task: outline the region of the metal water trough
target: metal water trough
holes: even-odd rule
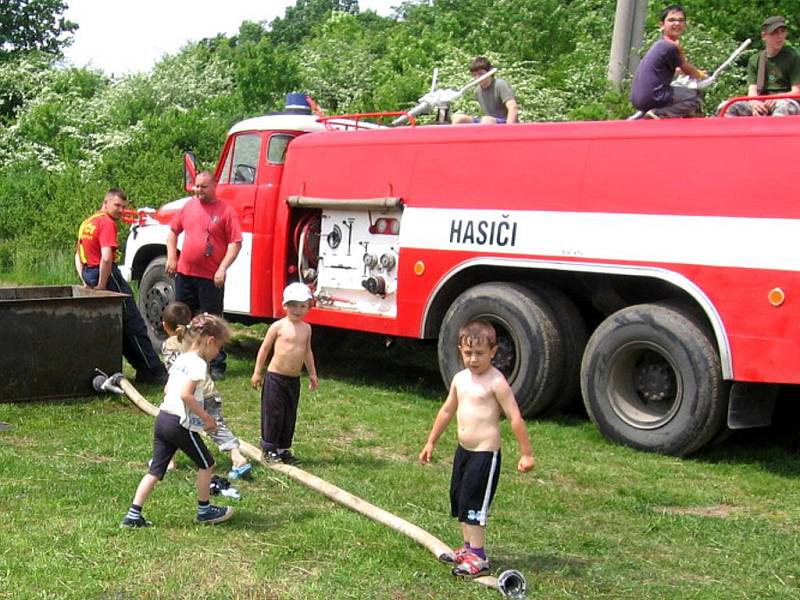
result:
[[[122,370],[122,303],[126,295],[76,286],[37,286],[33,287],[0,288],[0,333],[4,343],[0,344],[0,402],[8,402],[51,399],[94,394],[91,384],[96,367],[110,374]]]

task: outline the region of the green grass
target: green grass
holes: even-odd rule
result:
[[[156,526],[135,532],[117,528],[150,455],[153,421],[122,398],[104,396],[49,403],[0,404],[0,420],[14,425],[0,436],[0,598],[259,598],[294,599],[362,598],[423,599],[500,597],[484,587],[455,580],[430,553],[406,537],[342,507],[274,471],[258,466],[251,481],[240,483],[241,501],[226,501],[239,509],[235,520],[213,528],[194,525],[194,470],[186,456],[156,489],[144,512]],[[528,424],[539,463],[535,472],[516,474],[517,447],[504,422],[505,451],[500,486],[488,525],[488,549],[497,569],[516,568],[526,574],[532,599],[800,598],[800,463],[795,428],[787,426],[743,434],[688,460],[652,455],[609,444],[581,414]],[[322,385],[315,394],[303,388],[295,447],[305,469],[417,525],[450,544],[459,544],[458,526],[449,516],[447,492],[455,426],[446,431],[429,468],[415,462],[444,393],[430,347],[404,342],[386,350],[378,337],[320,335],[317,359]],[[227,379],[219,383],[228,422],[240,437],[257,444],[259,435],[259,397],[248,385],[261,327],[238,328]],[[140,390],[157,404],[159,390],[149,386]],[[221,471],[228,471],[229,458],[215,451]]]
[[[33,249],[19,245],[18,240],[2,240],[0,244],[0,285],[10,285],[13,281],[15,285],[66,285],[73,285],[79,283],[74,265],[74,249],[64,248],[59,248],[52,250]]]

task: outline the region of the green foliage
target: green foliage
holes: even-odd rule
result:
[[[104,189],[114,185],[128,190],[135,206],[156,206],[182,195],[180,156],[192,149],[203,168],[213,168],[228,127],[243,117],[281,109],[287,91],[308,91],[330,113],[410,109],[430,87],[433,70],[438,67],[440,87],[459,89],[472,80],[466,66],[474,55],[488,56],[515,91],[523,122],[624,118],[634,112],[627,99],[629,80],[620,92],[609,88],[606,73],[616,0],[424,0],[400,3],[392,19],[359,12],[357,0],[297,0],[283,16],[268,24],[244,22],[234,37],[219,35],[188,46],[159,62],[151,72],[111,80],[95,70],[63,68],[46,52],[13,52],[0,60],[0,237],[34,245],[32,252],[70,245],[81,216],[96,207]],[[709,71],[717,67],[747,35],[760,47],[758,28],[768,14],[783,13],[791,19],[794,6],[788,0],[717,3],[704,0],[689,6],[690,25],[682,42],[692,62]],[[710,115],[724,98],[745,93],[745,62],[754,49],[744,54],[705,95],[705,112]],[[658,36],[657,15],[661,7],[651,4],[643,53]],[[475,115],[480,111],[471,90],[453,108]],[[13,2],[15,8],[50,6],[56,15],[61,2]],[[10,260],[8,251],[0,257],[0,268]]]
[[[300,89],[298,70],[297,53],[283,43],[275,43],[273,39],[261,25],[245,21],[240,28],[239,35],[232,39],[226,51],[235,67],[235,88],[241,99],[242,107],[246,114],[257,114],[270,111],[276,111],[282,108],[286,92],[295,89]]]
[[[229,124],[243,115],[236,96],[229,93],[235,88],[230,65],[202,45],[191,46],[159,63],[152,73],[111,81],[91,70],[54,68],[31,57],[0,64],[0,82],[14,83],[17,102],[14,122],[0,130],[0,238],[14,238],[17,245],[31,248],[44,259],[54,250],[73,247],[76,228],[83,218],[98,207],[105,189],[112,186],[126,188],[134,205],[156,206],[182,194],[180,155],[193,148],[203,165],[212,167]],[[15,252],[12,256],[17,269],[36,268],[37,262]]]
[[[275,44],[284,44],[291,47],[299,46],[311,33],[313,29],[323,23],[335,12],[357,14],[359,9],[357,0],[296,0],[295,5],[287,8],[283,18],[277,18],[271,22],[272,39]]]
[[[74,263],[74,252],[72,248],[52,248],[44,251],[31,245],[24,245],[13,240],[0,240],[0,279],[4,279],[16,285],[39,285],[78,284]]]
[[[58,54],[63,47],[71,43],[71,34],[78,28],[77,24],[67,20],[62,15],[68,5],[60,0],[3,0],[0,16],[0,61],[11,55],[33,50],[38,50],[52,54]]]
[[[701,24],[724,33],[734,40],[741,42],[748,38],[752,39],[756,47],[760,46],[760,27],[765,18],[774,15],[782,15],[789,19],[791,37],[796,36],[798,21],[798,3],[794,0],[739,0],[734,2],[724,3],[707,1],[703,2],[696,2],[687,7],[691,28]]]
[[[16,55],[0,62],[0,125],[12,124],[20,106],[33,99],[41,88],[42,82],[51,76],[51,72],[54,62],[54,58],[44,53],[36,52]]]
[[[317,100],[320,105],[333,113],[373,110],[372,93],[376,87],[378,58],[382,50],[382,38],[370,29],[370,24],[349,13],[334,12],[314,38],[305,43],[301,51],[299,73],[300,84]]]

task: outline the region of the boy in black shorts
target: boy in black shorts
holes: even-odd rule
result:
[[[471,578],[489,573],[489,562],[485,552],[485,530],[489,506],[496,490],[499,475],[501,438],[499,423],[502,411],[508,420],[521,448],[517,469],[522,473],[534,468],[535,461],[524,423],[512,391],[502,373],[492,366],[491,361],[497,350],[495,329],[487,321],[471,321],[459,330],[459,351],[466,368],[454,377],[446,400],[436,418],[426,443],[419,456],[420,463],[426,464],[430,462],[434,446],[453,416],[457,416],[459,444],[454,459],[450,491],[452,515],[461,522],[464,544],[443,560],[456,563],[453,575]]]

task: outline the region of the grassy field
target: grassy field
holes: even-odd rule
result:
[[[13,425],[0,439],[0,598],[265,598],[272,599],[389,598],[394,599],[495,598],[498,592],[456,579],[429,552],[407,538],[338,505],[267,468],[256,467],[252,480],[240,483],[241,501],[222,499],[239,510],[233,521],[213,528],[194,525],[194,470],[186,457],[155,491],[144,513],[156,526],[132,531],[117,528],[151,452],[152,420],[120,397],[91,397],[51,403],[0,404],[0,420]],[[687,460],[651,455],[608,444],[580,412],[568,417],[528,424],[540,465],[525,476],[514,471],[518,448],[504,423],[505,452],[500,487],[490,519],[488,549],[496,569],[516,568],[526,574],[532,599],[800,598],[800,450],[795,423],[786,417],[772,429],[744,433]],[[455,432],[452,424],[440,443],[432,466],[422,468],[415,460],[444,395],[431,348],[405,341],[385,350],[381,339],[362,336],[318,335],[321,388],[315,394],[303,389],[295,448],[306,470],[416,524],[448,543],[459,544],[457,524],[448,517],[447,489]],[[240,331],[232,351],[228,378],[220,383],[227,419],[237,435],[255,444],[259,436],[259,400],[248,384],[261,326]],[[228,471],[229,459],[215,451],[221,471]],[[157,404],[158,388],[140,390]]]

